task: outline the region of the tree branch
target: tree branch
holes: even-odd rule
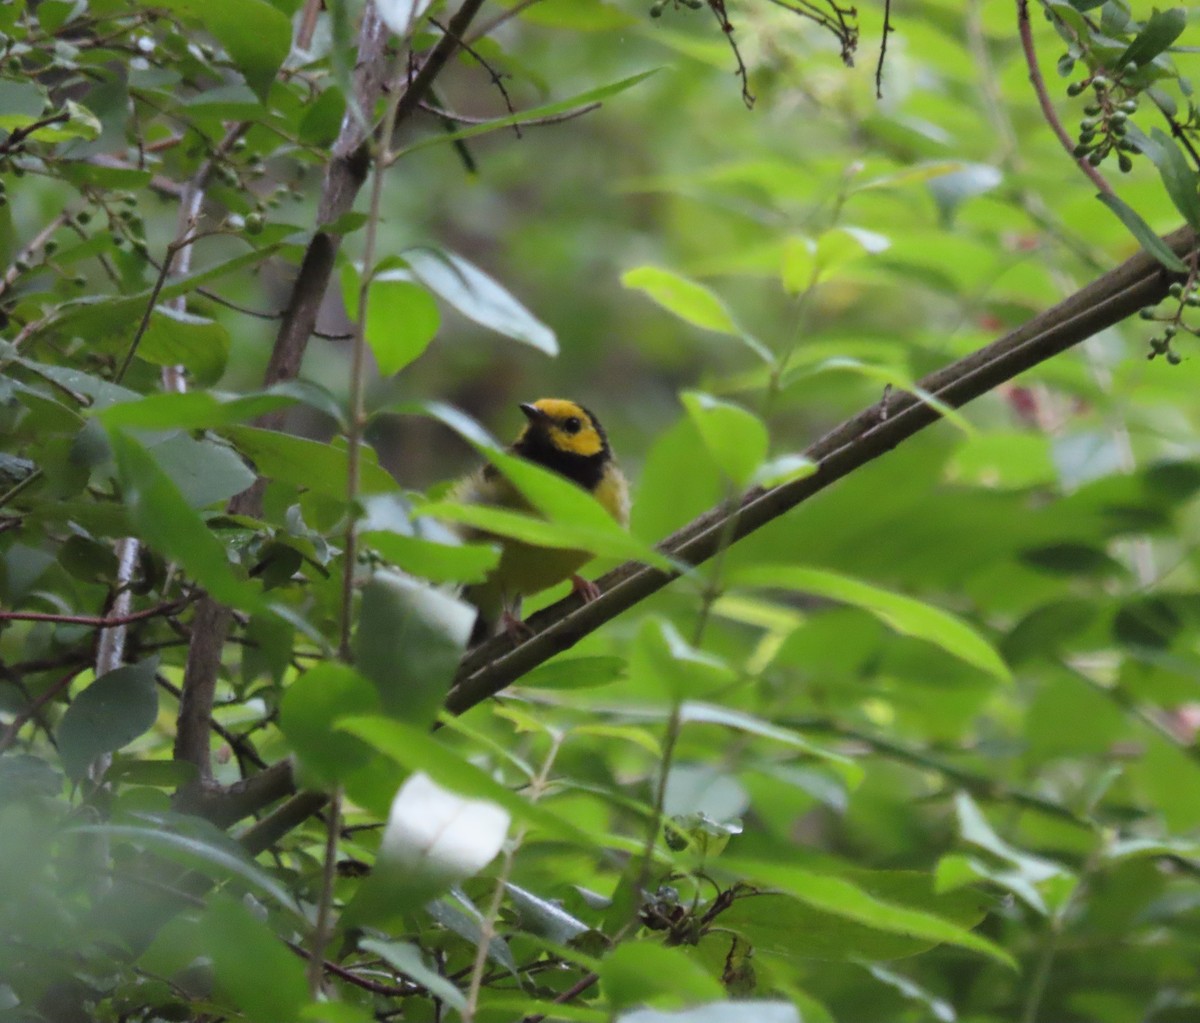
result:
[[[1151,257],[1142,252],[997,341],[921,380],[918,387],[955,408],[1165,297],[1173,277]],[[534,634],[514,649],[508,636],[495,637],[471,652],[465,659],[445,707],[456,715],[469,709],[669,583],[680,575],[632,562],[621,565],[597,581],[602,596],[583,606],[575,594],[531,617],[526,623]],[[748,492],[733,511],[733,541],[744,537],[937,420],[941,414],[912,394],[899,393],[862,411],[822,437],[804,453],[818,465],[814,474],[767,490],[758,487]],[[718,507],[689,524],[658,545],[664,554],[694,567],[715,554],[729,514]],[[1180,256],[1196,248],[1196,234],[1184,227],[1163,239]]]

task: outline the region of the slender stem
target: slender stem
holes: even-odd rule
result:
[[[365,333],[367,324],[369,291],[373,276],[378,227],[381,210],[384,177],[389,160],[397,109],[402,93],[394,95],[385,112],[372,169],[372,184],[368,217],[366,225],[362,267],[352,351],[349,394],[347,493],[348,518],[344,538],[340,643],[340,658],[347,662],[352,660],[350,639],[353,621],[354,578],[357,560],[357,532],[358,518],[356,510],[361,467],[361,450],[365,425],[366,347]]]
[[[72,666],[68,672],[41,694],[25,709],[16,715],[0,737],[0,752],[6,750],[15,740],[21,728],[47,703],[68,687],[73,679],[85,669],[83,665]]]
[[[508,878],[511,876],[516,854],[522,845],[528,830],[523,824],[506,851],[503,863],[496,879],[494,890],[482,922],[480,938],[471,972],[465,1006],[461,1015],[462,1023],[473,1023],[477,1010],[490,944],[496,933],[496,928]],[[529,802],[536,803],[546,790],[550,773],[564,739],[564,733],[554,733],[549,751],[541,767],[529,786]]]
[[[1062,124],[1054,108],[1038,64],[1028,9],[1028,0],[1017,0],[1017,12],[1019,32],[1030,80],[1047,123],[1066,151],[1102,194],[1113,194],[1112,188],[1097,168],[1091,165],[1085,157],[1075,157],[1074,144]]]
[[[325,950],[331,935],[333,889],[336,876],[337,848],[341,815],[342,794],[340,786],[335,788],[330,798],[327,814],[327,827],[321,888],[317,908],[317,916],[312,935],[312,947],[308,967],[308,978],[310,995],[315,1001],[320,995],[323,985]]]
[[[186,606],[186,601],[177,600],[160,604],[154,607],[137,612],[119,615],[101,616],[75,615],[33,612],[0,611],[0,622],[9,621],[20,621],[43,622],[85,626],[105,629],[134,623],[156,617],[173,614]]]

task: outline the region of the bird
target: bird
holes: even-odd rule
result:
[[[558,398],[544,398],[518,406],[527,422],[507,451],[561,475],[589,492],[622,527],[628,524],[629,508],[628,482],[618,466],[602,425],[591,411],[574,401]],[[458,530],[464,540],[497,542],[501,550],[499,562],[480,583],[465,586],[461,596],[477,608],[477,616],[467,646],[477,646],[503,627],[515,641],[527,628],[519,617],[521,599],[570,578],[575,592],[588,601],[600,596],[595,584],[578,576],[578,571],[593,555],[583,550],[534,546],[514,539],[498,537],[471,526]],[[458,503],[493,505],[530,513],[534,509],[494,465],[487,464],[460,482],[448,495]]]

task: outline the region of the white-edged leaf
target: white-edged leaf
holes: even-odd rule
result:
[[[407,882],[421,881],[434,886],[445,886],[474,875],[488,865],[501,849],[511,818],[506,810],[491,801],[465,798],[439,785],[423,771],[409,776],[394,798],[380,844],[377,863],[382,867],[405,874]]]

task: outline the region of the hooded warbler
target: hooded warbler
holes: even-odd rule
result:
[[[546,398],[518,406],[528,421],[508,451],[559,474],[589,491],[621,526],[628,522],[629,502],[627,483],[616,462],[603,428],[591,412],[573,400]],[[519,617],[521,599],[571,577],[575,590],[587,601],[600,595],[594,584],[575,574],[592,556],[582,550],[540,547],[469,528],[463,530],[464,539],[497,541],[501,548],[500,561],[483,582],[466,587],[462,595],[479,610],[469,645],[475,645],[492,636],[501,624],[514,636],[523,626]],[[486,465],[457,485],[451,496],[458,502],[494,505],[521,511],[533,511],[529,504],[509,481],[492,465]]]

